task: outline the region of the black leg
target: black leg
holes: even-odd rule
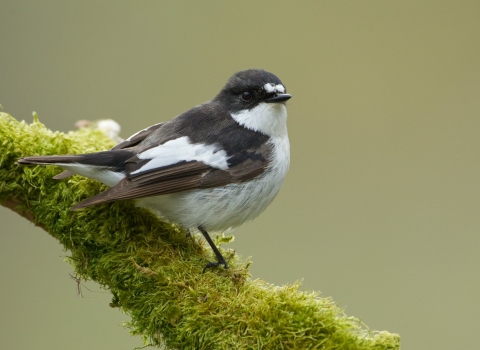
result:
[[[211,247],[216,256],[218,261],[216,262],[209,262],[204,268],[202,272],[203,273],[205,272],[207,268],[215,267],[221,265],[223,265],[227,270],[229,267],[226,261],[218,249],[215,245],[208,233],[202,226],[199,226],[198,228],[205,238]]]

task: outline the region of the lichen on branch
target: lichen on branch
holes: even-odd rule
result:
[[[356,318],[349,317],[329,298],[321,298],[317,293],[299,291],[299,284],[278,287],[251,277],[248,270],[249,262],[240,259],[231,251],[222,251],[229,260],[230,270],[219,268],[202,273],[202,269],[206,262],[213,259],[210,252],[197,237],[188,237],[182,229],[161,221],[147,210],[136,207],[132,201],[109,203],[74,212],[68,211],[72,205],[105,189],[103,184],[78,176],[59,181],[51,179],[62,170],[52,166],[20,166],[15,163],[22,156],[87,153],[108,149],[114,144],[100,131],[83,129],[65,134],[49,130],[35,118],[32,124],[17,121],[6,113],[0,113],[0,203],[13,210],[51,234],[70,252],[69,260],[79,277],[95,281],[112,293],[111,307],[119,307],[132,318],[128,325],[132,334],[141,335],[146,344],[174,349],[399,349],[399,336],[391,333],[371,331]],[[219,236],[217,242],[228,241],[228,237]]]

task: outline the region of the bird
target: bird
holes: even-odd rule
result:
[[[33,156],[19,158],[18,163],[22,165],[56,165],[66,170],[53,178],[59,180],[75,174],[94,179],[108,186],[108,189],[71,207],[73,211],[104,203],[132,199],[136,201],[136,205],[150,209],[158,216],[187,230],[201,233],[209,244],[217,260],[206,264],[203,270],[222,265],[226,269],[230,268],[208,233],[228,231],[254,219],[267,208],[280,190],[289,167],[290,159],[290,147],[287,129],[287,112],[286,103],[292,96],[286,93],[286,87],[276,75],[262,69],[248,69],[234,73],[217,95],[210,101],[200,104],[168,121],[155,124],[134,134],[107,151],[75,155]]]

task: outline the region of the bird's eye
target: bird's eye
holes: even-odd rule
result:
[[[249,102],[251,101],[253,97],[251,93],[247,91],[243,92],[240,96],[240,98],[245,102]]]

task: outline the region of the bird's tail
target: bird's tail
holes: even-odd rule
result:
[[[65,155],[43,156],[33,156],[20,158],[17,164],[28,165],[37,164],[50,165],[48,164],[62,166],[64,165],[75,164],[87,166],[102,167],[106,167],[112,170],[122,171],[124,168],[125,161],[134,155],[131,151],[125,150],[113,150],[109,151],[106,151],[94,153],[75,155]]]
[[[16,163],[23,165],[46,165],[50,164],[52,165],[59,164],[63,164],[76,163],[80,162],[84,155],[68,155],[66,156],[33,156],[20,158]]]
[[[16,163],[23,165],[48,165],[67,164],[74,163],[78,160],[78,156],[33,156],[29,157],[24,157],[19,159]],[[53,179],[59,180],[67,178],[75,174],[73,171],[66,170],[60,173],[53,177]]]
[[[62,167],[67,170],[53,177],[56,179],[61,179],[77,174],[96,179],[110,186],[119,179],[115,174],[123,173],[125,169],[125,162],[134,155],[131,151],[121,149],[87,154],[76,155],[52,156],[35,156],[20,158],[17,163],[23,165],[56,165]],[[108,177],[108,174],[113,175]]]

